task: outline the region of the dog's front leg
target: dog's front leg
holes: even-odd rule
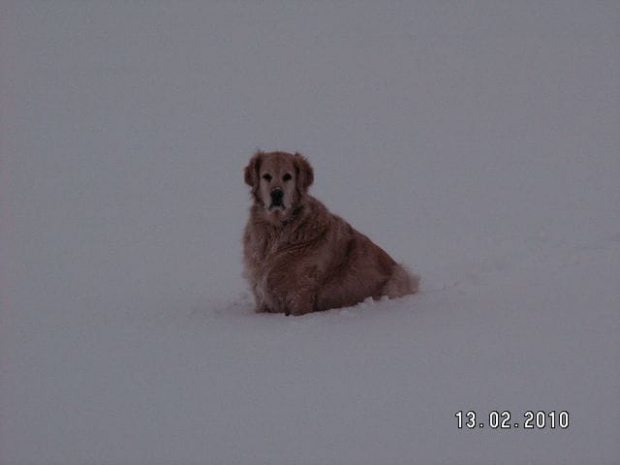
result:
[[[255,302],[255,313],[268,313],[272,312],[272,310],[265,301],[263,291],[259,287],[258,283],[256,281],[252,286],[252,291],[254,296]]]
[[[282,312],[286,315],[300,316],[309,313],[313,312],[315,308],[313,294],[309,289],[298,288],[292,291],[288,288],[272,284],[269,288],[269,292],[265,294],[266,300],[265,306],[270,309],[266,311],[277,312]]]
[[[270,313],[271,311],[271,309],[263,302],[261,303],[257,303],[255,310],[256,313]]]
[[[297,267],[295,279],[295,286],[292,291],[287,295],[287,314],[295,316],[301,316],[316,311],[316,300],[318,285],[318,269],[314,264],[303,266],[301,264]]]
[[[317,283],[315,267],[303,266],[298,257],[285,255],[284,259],[274,265],[267,275],[263,289],[266,304],[275,311],[297,316],[306,314],[315,311],[315,299]],[[296,264],[293,268],[292,263]]]
[[[313,294],[310,290],[298,290],[295,294],[288,299],[288,304],[286,310],[286,315],[301,316],[315,311],[315,301]]]

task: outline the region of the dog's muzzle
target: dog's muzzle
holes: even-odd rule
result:
[[[281,188],[277,187],[276,187],[271,190],[270,196],[271,198],[271,203],[270,208],[278,207],[283,208],[284,208],[283,197],[284,197],[284,193]]]

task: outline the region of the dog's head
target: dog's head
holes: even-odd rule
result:
[[[279,223],[292,217],[297,209],[302,203],[313,180],[313,169],[307,160],[299,153],[292,154],[284,152],[257,152],[251,159],[244,173],[245,183],[252,187],[251,192],[255,203],[262,207],[265,218],[274,223]]]

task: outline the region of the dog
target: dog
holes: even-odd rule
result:
[[[382,249],[340,217],[331,213],[320,201],[307,193],[314,180],[313,169],[307,159],[299,153],[274,152],[266,153],[259,150],[250,160],[244,171],[244,182],[251,187],[252,204],[243,237],[244,277],[248,280],[255,298],[257,312],[283,313],[287,315],[299,315],[336,308],[352,306],[370,297],[376,300],[384,296],[395,298],[419,292],[419,277],[397,263]]]

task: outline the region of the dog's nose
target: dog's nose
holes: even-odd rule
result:
[[[277,187],[271,190],[271,199],[273,204],[276,205],[281,205],[282,203],[283,198],[284,194],[281,188]]]

